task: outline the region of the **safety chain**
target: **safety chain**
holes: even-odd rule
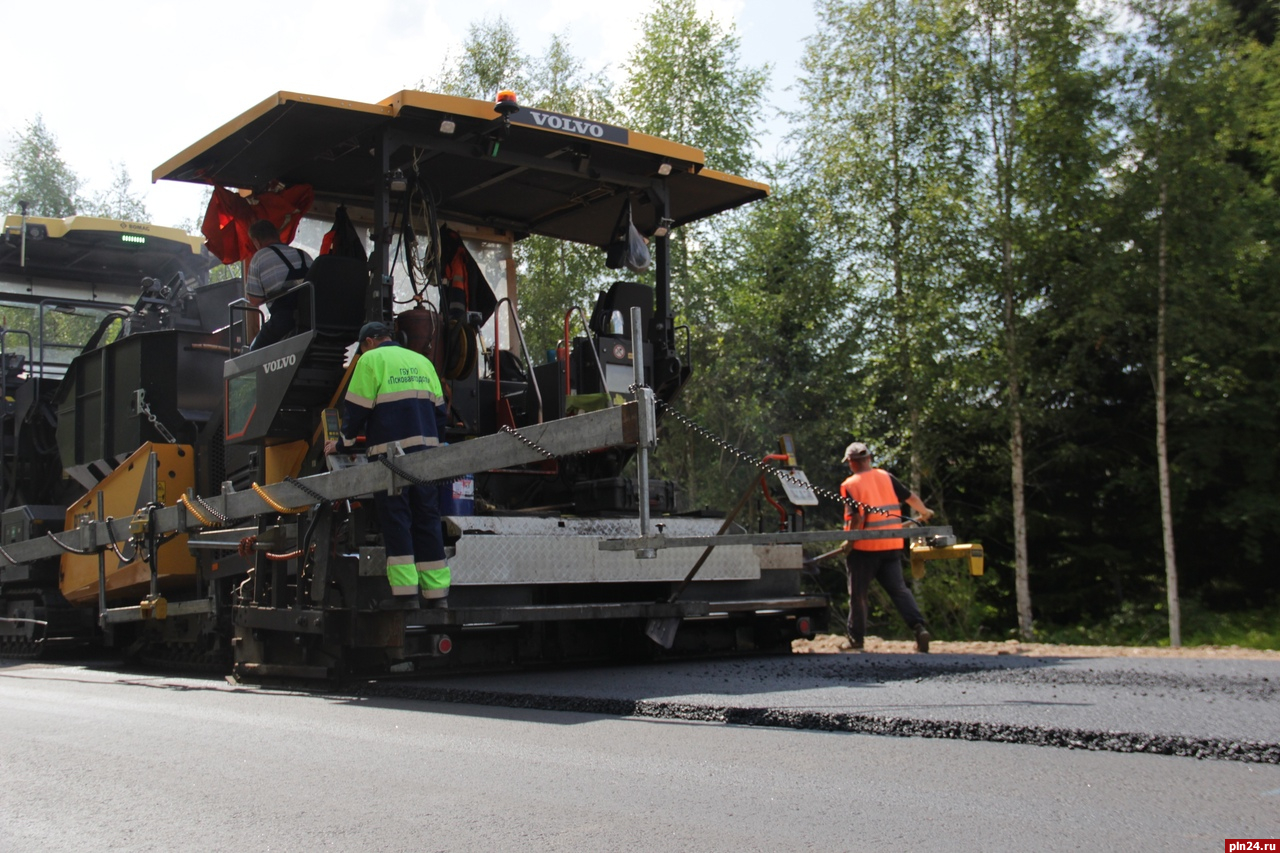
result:
[[[204,510],[214,517],[219,523],[225,526],[231,523],[232,519],[220,512],[206,501],[200,496],[196,494],[195,501]]]
[[[194,502],[188,500],[185,495],[179,495],[178,502],[204,527],[213,527],[218,526],[211,518],[205,515],[195,507]]]
[[[293,486],[301,492],[311,498],[317,503],[330,503],[328,498],[291,476],[286,476],[283,480]]]
[[[844,505],[864,513],[881,512],[878,508],[861,502],[825,488],[806,482],[784,470],[771,466],[739,449],[686,416],[664,401],[655,397],[655,402],[658,407],[696,434],[716,445],[726,452],[743,462],[751,465],[766,473],[771,473],[797,486],[808,487],[819,496]],[[903,515],[891,515],[891,517],[903,518]],[[632,385],[630,391],[635,392],[636,386]]]
[[[503,425],[501,431],[512,435],[529,448],[549,459],[555,459],[556,455],[540,446],[514,428],[508,425]]]
[[[146,416],[154,428],[160,433],[167,443],[172,444],[177,444],[177,439],[157,417],[152,411],[149,405],[145,401],[141,401],[139,405],[139,411]]]
[[[415,485],[428,487],[441,485],[459,480],[469,475],[465,474],[431,480],[425,480],[414,475],[396,465],[386,456],[380,456],[379,461],[396,475]]]

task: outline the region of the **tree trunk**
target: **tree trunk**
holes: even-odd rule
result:
[[[1005,295],[1006,330],[1009,365],[1008,369],[1012,510],[1014,532],[1015,588],[1020,638],[1024,640],[1033,639],[1033,626],[1029,577],[1029,556],[1027,522],[1025,500],[1025,460],[1023,426],[1020,403],[1020,378],[1017,361],[1016,332],[1013,292],[1010,286]]]
[[[1003,297],[1010,439],[1011,477],[1011,506],[1014,531],[1015,588],[1020,638],[1026,641],[1034,638],[1029,576],[1029,555],[1025,492],[1025,464],[1024,425],[1021,410],[1020,354],[1018,344],[1017,276],[1014,269],[1013,222],[1013,202],[1015,191],[1015,155],[1021,79],[1021,58],[1019,32],[1021,7],[1015,0],[1007,10],[1010,44],[1009,67],[1006,86],[1008,102],[1003,114],[993,101],[992,132],[998,172],[998,190],[1001,207]],[[994,44],[994,29],[988,29],[989,44]]]
[[[1173,527],[1170,475],[1168,459],[1167,412],[1167,208],[1167,180],[1162,173],[1159,186],[1160,214],[1158,238],[1156,378],[1155,376],[1157,461],[1161,511],[1162,537],[1166,576],[1170,645],[1175,648],[1181,647],[1180,604]]]

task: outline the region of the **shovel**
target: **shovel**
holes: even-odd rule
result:
[[[648,621],[645,633],[652,640],[666,650],[672,647],[681,619],[677,617],[654,617]],[[667,603],[672,604],[676,601],[701,568],[716,546],[708,545],[684,579],[669,597]],[[716,535],[723,535],[754,492],[759,481],[753,479],[735,506],[725,519]]]

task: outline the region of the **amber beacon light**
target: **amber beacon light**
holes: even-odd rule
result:
[[[514,90],[503,90],[498,92],[495,101],[495,111],[508,116],[519,110],[518,100]]]

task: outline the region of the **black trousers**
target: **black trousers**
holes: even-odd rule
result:
[[[900,549],[873,551],[855,550],[846,555],[850,604],[847,626],[848,634],[853,640],[864,640],[869,603],[868,596],[872,579],[877,580],[889,595],[896,608],[909,627],[913,628],[924,623],[924,619],[911,592],[904,582],[902,553]]]
[[[297,293],[290,293],[279,297],[270,303],[270,316],[262,326],[258,334],[252,342],[249,349],[253,351],[280,341],[292,335],[296,326],[296,313],[298,298]]]

